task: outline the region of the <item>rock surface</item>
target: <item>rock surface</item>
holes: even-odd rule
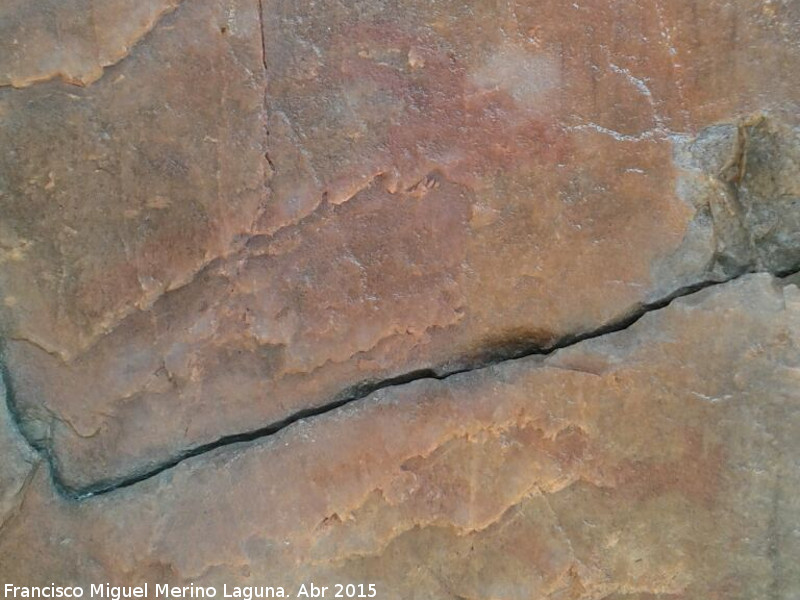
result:
[[[792,527],[800,518],[798,495],[800,332],[800,289],[765,275],[749,276],[679,300],[644,317],[628,329],[573,345],[544,358],[530,357],[438,380],[424,380],[385,389],[336,411],[294,425],[269,438],[201,455],[136,485],[78,501],[60,497],[42,467],[30,475],[20,508],[6,523],[0,543],[0,579],[44,585],[53,580],[88,586],[101,580],[129,586],[147,580],[178,585],[279,585],[295,591],[305,580],[331,586],[336,582],[375,582],[382,598],[792,598],[800,587],[800,539]]]
[[[9,380],[26,435],[50,455],[59,481],[72,490],[96,490],[141,474],[224,437],[241,434],[360,392],[366,385],[426,369],[444,373],[597,329],[686,287],[760,267],[777,273],[798,265],[798,135],[796,110],[798,46],[784,43],[799,21],[795,10],[772,3],[629,3],[598,1],[564,9],[560,3],[504,7],[457,3],[315,3],[202,0],[182,4],[93,84],[78,89],[57,81],[0,92],[2,160],[0,178],[3,312]],[[125,6],[115,8],[122,30],[102,42],[117,49],[92,53],[99,61],[82,60],[78,45],[54,54],[79,65],[59,73],[88,72],[131,44]],[[7,8],[11,28],[43,30],[38,17],[61,21],[60,13]],[[24,60],[14,70],[16,81],[40,78]],[[141,4],[149,23],[169,5]],[[699,35],[712,28],[719,39]],[[744,68],[758,57],[759,69]]]
[[[17,581],[272,582],[294,588],[312,571],[317,581],[380,581],[382,598],[795,598],[800,594],[797,461],[797,289],[778,277],[800,270],[800,11],[795,3],[772,0],[586,0],[579,2],[183,0],[9,1],[0,6],[0,329],[6,414],[0,419],[0,576]]]

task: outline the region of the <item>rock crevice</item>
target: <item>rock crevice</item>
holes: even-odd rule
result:
[[[622,331],[632,326],[646,315],[666,308],[675,300],[686,297],[711,287],[734,281],[748,272],[722,280],[705,281],[676,291],[664,298],[643,305],[632,311],[626,316],[592,331],[573,333],[545,347],[524,339],[505,341],[506,351],[498,351],[496,347],[484,353],[480,361],[450,370],[439,368],[422,369],[376,382],[365,382],[341,395],[336,399],[320,406],[303,409],[280,420],[255,429],[222,437],[214,441],[188,450],[161,463],[146,471],[114,481],[100,481],[83,488],[73,488],[64,483],[58,471],[57,462],[47,445],[30,437],[29,430],[15,405],[12,384],[4,368],[3,375],[5,381],[7,403],[17,425],[32,447],[42,453],[49,463],[55,487],[66,497],[79,500],[108,493],[140,483],[176,466],[184,461],[228,446],[259,440],[276,434],[298,422],[329,414],[345,406],[362,400],[377,391],[404,385],[423,380],[446,380],[453,376],[493,367],[509,361],[536,356],[546,356],[580,343]],[[800,272],[800,264],[771,274],[777,277],[788,278]]]

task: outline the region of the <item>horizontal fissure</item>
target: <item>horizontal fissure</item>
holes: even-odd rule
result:
[[[524,339],[517,340],[509,339],[501,349],[494,347],[478,358],[468,362],[462,359],[458,365],[449,369],[440,367],[420,369],[378,381],[364,382],[352,387],[336,399],[316,407],[305,408],[276,421],[255,429],[223,436],[214,441],[190,448],[156,465],[125,477],[96,482],[88,486],[77,488],[68,486],[59,475],[56,460],[49,448],[26,437],[28,443],[43,455],[49,464],[51,474],[55,487],[63,496],[77,500],[82,500],[131,486],[154,477],[188,460],[227,446],[258,441],[274,435],[300,421],[323,416],[351,404],[361,401],[377,391],[424,380],[434,380],[443,381],[460,374],[489,368],[510,361],[533,356],[545,356],[578,343],[622,331],[632,326],[647,314],[666,308],[675,300],[686,297],[708,288],[731,282],[755,271],[749,270],[724,279],[712,279],[683,287],[656,301],[641,304],[624,316],[590,331],[568,334],[547,345]],[[9,410],[20,432],[25,436],[20,415],[16,409],[10,379],[3,365],[3,375],[6,385],[6,393]],[[800,264],[795,269],[771,273],[780,279],[800,273]]]

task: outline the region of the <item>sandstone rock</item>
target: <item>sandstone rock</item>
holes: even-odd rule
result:
[[[6,391],[3,381],[0,377],[0,403],[4,407],[0,412],[0,454],[4,458],[0,464],[0,530],[7,520],[12,517],[20,506],[22,498],[28,485],[42,462],[37,454],[32,450],[16,427],[13,416],[6,408],[7,404]]]
[[[135,46],[132,55],[90,88],[76,88],[52,81],[23,90],[0,90],[0,143],[4,149],[0,174],[0,198],[4,217],[0,226],[0,286],[3,296],[3,324],[7,339],[21,337],[52,354],[58,365],[76,362],[80,349],[94,342],[127,315],[143,314],[166,290],[182,286],[215,257],[234,251],[265,199],[264,181],[263,74],[258,14],[251,4],[192,2],[163,21],[146,44]],[[71,416],[70,411],[37,402],[37,415],[47,413],[38,423],[47,428],[74,425],[68,436],[86,434],[90,426]],[[98,416],[87,401],[87,390],[103,388],[99,371],[91,371],[81,382],[82,389],[72,401],[89,408],[89,423]],[[119,357],[134,378],[145,362],[134,358],[137,351],[129,345]],[[125,382],[119,379],[111,394],[99,403],[105,406],[127,393]],[[12,370],[10,380],[21,395],[27,388]],[[81,368],[72,364],[68,376],[74,381]],[[41,381],[55,380],[42,371]]]
[[[374,582],[383,598],[795,598],[800,588],[798,429],[798,272],[800,268],[800,120],[798,116],[800,11],[791,3],[772,0],[584,0],[577,2],[187,0],[9,1],[0,6],[0,323],[4,413],[0,422],[0,579],[24,583],[275,584],[296,591],[301,583]]]
[[[61,497],[40,468],[17,515],[5,525],[0,542],[0,577],[28,583],[152,582],[207,585],[280,585],[294,591],[306,580],[329,586],[338,581],[377,583],[381,598],[758,598],[791,598],[800,584],[800,544],[791,530],[800,515],[796,499],[798,439],[800,291],[762,274],[745,277],[673,302],[669,307],[649,313],[630,328],[573,345],[546,358],[531,357],[449,377],[391,387],[335,411],[292,426],[274,436],[189,459],[155,477],[115,491],[77,501]]]
[[[175,8],[180,0],[120,0],[98,3],[87,0],[40,0],[34,3],[23,0],[9,0],[0,5],[0,86],[24,87],[59,76],[67,82],[79,85],[91,84],[102,76],[103,68],[117,63],[127,55],[132,47],[153,28],[162,16]]]
[[[444,373],[540,347],[625,319],[643,304],[660,301],[684,287],[727,278],[748,270],[789,271],[797,267],[797,188],[796,45],[787,42],[799,20],[794,9],[771,2],[623,2],[541,3],[502,7],[480,3],[303,2],[198,0],[177,7],[122,59],[135,28],[122,16],[108,47],[92,65],[121,61],[83,90],[57,82],[0,91],[2,160],[0,173],[3,315],[10,383],[26,436],[48,452],[59,481],[75,491],[97,490],[145,473],[228,436],[240,435],[361,392],[372,384],[427,369]],[[37,27],[37,11],[10,7],[12,27]],[[147,24],[169,6],[142,3]],[[86,52],[64,40],[63,59]],[[122,4],[108,14],[128,15]]]

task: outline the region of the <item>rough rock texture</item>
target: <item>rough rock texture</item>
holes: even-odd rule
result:
[[[7,414],[0,421],[0,446],[6,456],[0,476],[0,574],[31,579],[226,581],[242,578],[359,578],[381,581],[384,597],[531,598],[797,598],[797,473],[796,289],[779,278],[800,270],[800,7],[776,0],[388,1],[180,0],[10,0],[0,3],[0,325]]]
[[[769,2],[591,2],[564,8],[559,1],[504,6],[481,3],[317,3],[198,0],[181,5],[95,83],[82,89],[56,82],[0,91],[2,161],[0,174],[3,315],[10,382],[26,435],[49,454],[60,482],[75,490],[99,489],[157,467],[194,449],[356,393],[365,385],[425,369],[447,372],[596,329],[682,288],[759,267],[780,273],[797,265],[798,210],[797,47],[790,36],[798,22],[796,7]],[[61,72],[89,71],[130,45],[128,32],[110,34],[100,49]],[[62,20],[58,12],[29,8],[9,11],[8,27],[44,31],[36,19]],[[81,57],[80,47],[60,38],[66,49],[46,56]],[[39,78],[23,60],[11,80]],[[121,7],[115,9],[123,29],[133,22]],[[169,7],[141,4],[151,17]]]
[[[77,85],[88,85],[103,76],[103,68],[115,64],[125,57],[136,43],[154,27],[162,15],[174,9],[181,0],[121,0],[98,3],[91,0],[5,0],[0,7],[0,86],[24,87],[59,76],[65,81]]]
[[[548,356],[521,359],[439,380],[425,380],[385,389],[337,411],[291,426],[273,437],[199,456],[138,484],[77,502],[58,496],[43,467],[35,471],[0,539],[0,579],[45,584],[53,580],[87,585],[101,580],[131,585],[144,580],[209,585],[281,585],[292,591],[309,579],[328,586],[338,581],[377,583],[381,598],[794,598],[800,587],[800,539],[794,526],[800,518],[797,490],[800,416],[800,290],[765,275],[749,276],[678,300],[620,332],[582,342]]]

